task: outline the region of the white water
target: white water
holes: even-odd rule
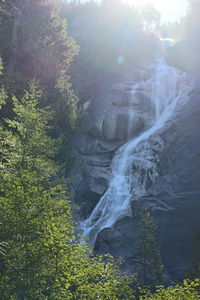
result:
[[[159,59],[154,69],[153,75],[148,81],[132,86],[132,92],[133,96],[137,93],[138,87],[143,90],[144,94],[149,97],[152,104],[155,110],[153,125],[139,136],[129,141],[118,150],[112,162],[112,179],[109,187],[96,206],[88,219],[84,221],[81,225],[83,231],[83,235],[87,236],[92,243],[95,242],[97,234],[103,229],[107,227],[112,227],[116,221],[123,217],[132,215],[131,204],[131,200],[137,200],[143,195],[150,184],[158,179],[159,175],[159,153],[163,147],[163,142],[159,134],[168,120],[174,117],[177,105],[186,102],[188,98],[188,93],[192,87],[192,82],[188,78],[186,74],[166,65],[163,59]]]

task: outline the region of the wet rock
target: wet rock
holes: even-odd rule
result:
[[[149,186],[145,195],[140,199],[132,203],[133,218],[126,217],[116,222],[112,229],[105,229],[99,233],[95,247],[96,253],[104,253],[108,252],[112,254],[117,258],[122,257],[124,260],[123,269],[135,272],[136,268],[133,262],[137,251],[137,237],[138,215],[143,205],[147,205],[151,210],[158,228],[158,235],[163,263],[170,279],[183,279],[185,275],[185,270],[191,266],[190,258],[192,254],[191,249],[194,228],[200,228],[200,220],[199,216],[200,210],[200,150],[200,128],[199,124],[200,106],[200,95],[198,90],[191,98],[187,105],[183,106],[176,116],[176,119],[170,121],[167,125],[165,129],[161,134],[160,139],[153,142],[156,151],[159,151],[159,178]]]
[[[143,145],[146,149],[147,161],[155,167],[153,173],[147,173],[149,179],[146,194],[137,200],[133,199],[132,207],[133,217],[123,217],[111,228],[106,228],[98,234],[94,250],[100,254],[109,252],[117,258],[122,257],[124,261],[122,270],[136,271],[134,259],[137,254],[137,236],[138,214],[144,204],[150,207],[158,228],[158,234],[162,257],[165,268],[171,279],[183,279],[185,268],[190,267],[190,261],[193,227],[200,227],[200,220],[199,216],[200,210],[200,128],[199,124],[200,108],[200,91],[195,91],[187,105],[183,103],[176,112],[176,117],[167,122],[166,127],[150,140],[151,149],[148,149],[149,145]],[[113,91],[110,87],[105,98],[97,99],[101,104],[91,104],[89,119],[79,135],[73,141],[72,153],[74,161],[71,175],[75,201],[78,207],[77,211],[81,219],[87,218],[108,187],[111,177],[111,163],[115,152],[128,138],[127,126],[129,119],[129,110],[133,118],[133,137],[144,127],[144,131],[151,123],[151,109],[146,110],[141,108],[143,100],[145,104],[144,108],[150,107],[147,97],[135,98],[131,104],[130,100],[132,96],[126,89],[126,83]]]
[[[139,114],[133,110],[129,107],[119,108],[117,107],[113,107],[106,115],[103,121],[102,131],[104,139],[109,141],[112,140],[119,140],[123,141],[128,140],[128,139],[138,135],[142,130],[145,126],[145,122],[143,118],[142,120],[141,114]]]
[[[83,218],[89,214],[101,195],[107,190],[111,177],[111,170],[110,168],[113,156],[116,150],[129,139],[137,135],[151,125],[152,119],[148,109],[149,107],[146,101],[145,97],[133,96],[131,86],[124,84],[120,84],[111,87],[93,103],[90,102],[86,103],[87,115],[86,119],[82,126],[81,131],[73,140],[72,149],[73,167],[69,175],[71,178],[71,188],[75,201],[80,206],[79,213]]]

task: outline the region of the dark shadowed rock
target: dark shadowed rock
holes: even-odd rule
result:
[[[133,217],[123,217],[111,228],[106,228],[98,234],[94,249],[96,253],[112,253],[116,258],[123,257],[122,269],[135,272],[137,269],[134,260],[137,255],[137,238],[138,214],[144,204],[150,207],[158,227],[158,234],[163,262],[170,279],[183,279],[184,271],[190,264],[192,233],[194,227],[200,226],[200,96],[200,90],[196,90],[187,104],[180,105],[176,112],[176,116],[168,122],[156,138],[161,140],[163,146],[157,150],[154,144],[154,154],[157,155],[158,173],[154,179],[149,182],[146,194],[140,199],[132,203]],[[152,124],[151,115],[154,113],[147,98],[139,90],[139,95],[132,97],[131,89],[127,90],[127,85],[125,84],[108,89],[104,97],[95,101],[101,101],[101,107],[99,111],[99,104],[93,103],[88,112],[90,116],[82,129],[82,133],[75,138],[73,144],[73,152],[74,162],[71,174],[72,180],[72,189],[75,193],[75,201],[78,205],[80,218],[84,219],[89,216],[95,206],[108,187],[111,177],[111,162],[116,150],[127,141],[128,137],[136,136]],[[131,134],[127,130],[131,111],[133,128]]]
[[[84,118],[80,134],[75,137],[73,141],[72,147],[73,167],[69,176],[72,178],[71,187],[75,201],[79,206],[79,215],[84,218],[89,215],[96,204],[108,187],[111,177],[111,162],[115,151],[129,139],[138,135],[152,124],[152,118],[151,116],[154,112],[150,109],[151,105],[149,101],[145,96],[141,96],[141,91],[136,95],[132,95],[132,88],[126,84],[117,84],[119,85],[111,86],[96,99],[83,107]]]
[[[104,229],[98,236],[95,247],[96,253],[104,253],[108,252],[112,254],[117,258],[120,257],[124,258],[124,262],[123,267],[127,270],[135,271],[136,267],[133,262],[137,251],[137,229],[138,215],[143,205],[147,205],[152,211],[155,221],[158,226],[158,234],[163,263],[168,274],[171,279],[183,279],[186,268],[191,266],[190,256],[194,228],[200,227],[200,138],[200,98],[199,91],[196,91],[187,104],[176,114],[176,119],[170,122],[162,133],[162,139],[166,143],[160,155],[160,173],[158,181],[150,186],[144,197],[138,201],[134,201],[132,206],[133,214],[132,218],[126,217],[118,221],[112,229]]]
[[[189,72],[198,77],[199,77],[200,73],[199,74],[200,66],[199,41],[196,37],[194,38],[189,38],[179,41],[174,45],[173,46],[168,48],[166,52],[166,59],[168,64],[172,66],[187,72]]]

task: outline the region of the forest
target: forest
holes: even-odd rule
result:
[[[181,275],[173,277],[165,266],[165,260],[162,250],[159,216],[154,218],[154,211],[143,198],[140,205],[132,200],[131,209],[137,205],[134,224],[137,235],[134,245],[130,243],[127,249],[135,248],[129,261],[115,250],[107,252],[102,246],[108,235],[112,249],[112,231],[106,235],[107,228],[111,228],[124,217],[124,212],[110,225],[104,221],[103,210],[92,217],[92,212],[98,204],[105,191],[96,192],[96,188],[102,189],[102,180],[94,183],[95,188],[86,192],[78,180],[80,175],[75,166],[74,144],[83,142],[79,136],[84,135],[92,120],[88,107],[95,107],[94,120],[103,106],[100,95],[105,98],[104,92],[117,84],[119,96],[114,94],[114,108],[119,105],[120,114],[124,108],[120,101],[137,101],[132,104],[138,107],[138,101],[142,98],[143,112],[135,117],[135,129],[121,141],[118,135],[123,134],[126,123],[122,117],[117,122],[117,128],[113,134],[110,123],[114,119],[112,110],[103,125],[91,128],[84,147],[88,146],[93,137],[98,137],[102,144],[97,148],[93,144],[95,155],[103,152],[105,147],[109,147],[109,159],[113,158],[115,152],[126,142],[149,128],[153,121],[144,110],[154,111],[145,93],[141,92],[141,85],[150,84],[153,63],[163,50],[160,41],[165,39],[174,46],[170,47],[166,60],[169,65],[191,74],[195,82],[195,87],[188,92],[198,99],[199,91],[200,19],[199,21],[200,5],[198,1],[188,1],[186,15],[175,21],[163,22],[162,15],[151,2],[141,5],[130,5],[129,1],[115,0],[94,1],[38,0],[0,0],[0,176],[0,300],[121,300],[129,299],[148,300],[174,299],[197,300],[200,296],[200,224],[191,225],[192,237],[188,239],[191,256],[181,270]],[[145,188],[157,182],[157,169],[152,162]],[[133,80],[136,84],[136,100],[126,100]],[[162,144],[158,138],[151,141],[156,160],[161,151],[155,145]],[[104,159],[99,164],[105,168],[109,168],[106,153]],[[92,181],[96,175],[83,173],[83,178]],[[130,82],[125,88],[125,97],[120,89],[124,82]],[[132,173],[138,174],[137,164],[132,169]],[[183,55],[179,55],[180,48],[186,49]],[[180,74],[176,84],[180,90]],[[200,207],[193,209],[198,216]],[[102,219],[100,226],[95,222]],[[119,197],[112,191],[113,197]],[[81,224],[86,224],[81,231]],[[117,92],[114,87],[111,92]],[[78,162],[78,167],[84,163]],[[163,113],[162,106],[158,106]],[[198,164],[199,154],[196,158]],[[196,148],[198,154],[200,149]]]

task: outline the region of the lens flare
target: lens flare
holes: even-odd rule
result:
[[[120,63],[120,65],[124,63],[125,61],[125,57],[121,55],[117,57],[117,61],[119,65]]]

